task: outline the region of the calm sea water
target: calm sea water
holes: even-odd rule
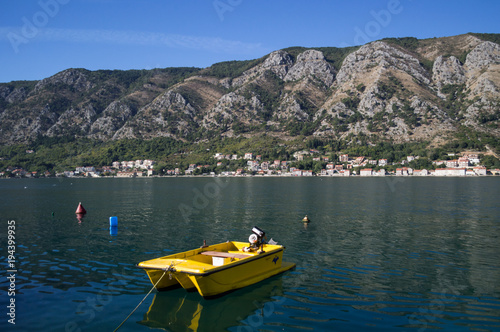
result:
[[[0,329],[22,331],[113,331],[152,288],[145,273],[134,265],[141,261],[197,247],[205,240],[210,244],[231,240],[246,241],[254,225],[263,228],[269,237],[286,246],[284,260],[298,263],[295,270],[213,300],[204,300],[196,293],[189,293],[181,289],[159,293],[154,291],[122,327],[119,331],[148,331],[153,328],[171,331],[357,331],[361,330],[398,331],[419,331],[439,329],[449,331],[500,331],[500,178],[479,178],[188,178],[118,179],[26,179],[0,181],[0,252],[3,274],[0,284]],[[9,282],[7,278],[7,233],[9,220],[15,220],[16,253],[15,307],[15,326],[7,322]],[[118,234],[110,235],[109,216],[118,216]],[[74,213],[80,201],[89,213],[78,221]],[[306,228],[300,220],[307,214],[312,221]]]

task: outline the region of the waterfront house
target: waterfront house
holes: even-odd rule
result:
[[[362,176],[372,176],[373,170],[370,168],[364,168],[366,169],[361,169],[359,175]]]
[[[437,176],[465,176],[466,174],[466,169],[464,168],[439,168],[435,170],[434,175]]]
[[[362,164],[362,162],[363,162],[365,158],[364,156],[359,156],[361,157],[357,157],[354,161],[353,164],[358,165]]]
[[[155,161],[153,160],[145,159],[147,160],[143,160],[142,166],[143,166],[142,168],[148,169],[152,168],[155,164]]]
[[[414,176],[425,176],[429,175],[429,174],[428,170],[424,169],[422,170],[414,170],[413,173]]]
[[[434,161],[432,162],[434,166],[435,165],[445,165],[446,167],[446,161],[442,161],[440,160],[438,161]]]
[[[395,175],[398,176],[406,176],[410,175],[409,170],[409,168],[405,167],[401,168],[397,168],[396,171]]]
[[[489,172],[493,175],[500,175],[500,169],[490,169]]]
[[[259,163],[256,161],[251,160],[247,161],[247,169],[250,171],[258,171],[259,169]]]
[[[460,157],[458,160],[458,167],[468,167],[469,165],[469,159],[466,157]]]
[[[114,172],[113,168],[109,166],[103,166],[101,170],[103,172],[110,173]]]
[[[128,178],[135,177],[136,176],[136,172],[132,171],[120,171],[115,175],[118,177],[124,178]]]
[[[486,167],[482,166],[477,166],[473,168],[474,173],[481,176],[486,175],[487,175],[487,171]]]
[[[463,156],[467,158],[468,158],[470,164],[475,165],[479,164],[480,163],[480,159],[478,155],[476,154],[467,154]]]
[[[307,156],[311,154],[309,151],[298,151],[293,154],[293,156],[296,160],[300,161],[304,160],[304,156]]]
[[[78,173],[97,172],[96,171],[95,167],[91,166],[87,166],[89,167],[76,167],[75,172]]]

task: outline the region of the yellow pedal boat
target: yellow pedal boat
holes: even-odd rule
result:
[[[181,285],[186,290],[198,290],[199,294],[205,298],[213,297],[237,289],[250,285],[291,269],[295,267],[295,263],[282,262],[284,247],[281,245],[263,242],[264,232],[255,226],[248,242],[229,241],[192,250],[141,262],[137,266],[144,269],[157,290],[163,290]]]

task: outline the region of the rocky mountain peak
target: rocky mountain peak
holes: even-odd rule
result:
[[[440,55],[434,63],[432,73],[433,71],[432,81],[440,88],[445,85],[450,84],[461,84],[466,81],[465,72],[460,62],[457,58],[453,56],[447,57]]]
[[[83,91],[87,91],[93,87],[93,84],[89,80],[87,76],[81,70],[75,69],[67,69],[52,76],[44,79],[38,82],[35,87],[33,92],[36,93],[50,85],[64,84],[65,85],[72,86],[75,90],[79,92]]]
[[[295,81],[307,77],[315,77],[325,84],[326,86],[330,86],[334,82],[335,74],[334,68],[326,61],[322,52],[317,50],[307,50],[297,56],[297,61],[290,69],[284,78],[285,81]]]
[[[482,43],[477,46],[468,54],[466,59],[465,66],[470,70],[474,70],[483,68],[491,65],[495,65],[500,64],[500,45],[492,42],[487,41]]]
[[[360,75],[364,76],[368,72],[377,71],[378,77],[389,69],[393,69],[406,72],[425,85],[430,83],[426,70],[420,65],[420,61],[415,57],[383,42],[377,41],[363,46],[358,50],[348,55],[345,59],[341,69],[337,75],[337,85],[340,86]]]
[[[239,87],[246,83],[259,77],[263,75],[266,71],[270,71],[274,73],[278,78],[283,79],[287,75],[289,69],[293,64],[293,59],[289,53],[283,50],[278,50],[270,53],[263,63],[246,71],[239,77],[234,79],[232,83],[233,87]]]
[[[262,65],[263,70],[264,69],[273,71],[277,76],[283,79],[286,74],[288,70],[289,66],[293,65],[293,60],[289,53],[280,49],[279,51],[275,51],[271,53]]]

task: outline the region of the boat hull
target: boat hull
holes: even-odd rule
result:
[[[159,291],[180,286],[188,290],[197,290],[201,296],[207,298],[217,296],[258,282],[293,268],[296,264],[282,262],[283,251],[284,247],[277,245],[265,245],[260,250],[248,253],[243,251],[243,247],[249,244],[238,242],[229,242],[185,252],[139,263],[139,267],[144,268],[153,284]]]

